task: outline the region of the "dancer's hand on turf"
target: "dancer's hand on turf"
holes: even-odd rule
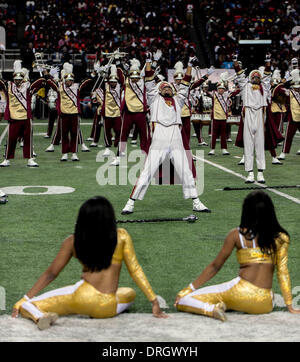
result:
[[[12,313],[12,317],[14,318],[18,317],[20,308],[23,303],[27,301],[28,300],[24,297],[16,303],[15,304],[13,307]]]
[[[178,303],[180,299],[180,296],[177,295],[174,303],[174,307],[177,307]]]
[[[299,309],[295,309],[291,306],[293,305],[288,305],[287,307],[289,312],[295,314],[300,314],[300,310]]]
[[[168,318],[168,315],[167,315],[161,310],[157,299],[155,299],[152,303],[152,312],[154,317],[159,318]]]

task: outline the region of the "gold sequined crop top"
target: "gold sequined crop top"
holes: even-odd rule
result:
[[[139,263],[137,259],[132,240],[129,234],[126,230],[122,228],[118,228],[118,239],[117,243],[112,259],[112,264],[120,264],[124,261],[129,272],[132,278],[138,286],[142,291],[149,301],[153,301],[156,297],[148,280],[144,273],[142,268]]]
[[[239,233],[242,248],[237,250],[237,259],[240,265],[255,263],[259,263],[272,264],[277,266],[277,276],[278,280],[284,300],[287,306],[292,304],[291,282],[288,270],[288,257],[289,237],[284,233],[280,233],[278,237],[275,239],[276,247],[276,253],[263,253],[261,249],[257,246],[254,239],[252,240],[253,248],[248,248],[246,247],[241,233]]]
[[[252,240],[252,248],[249,248],[245,245],[243,237],[241,233],[239,233],[240,241],[242,248],[237,250],[237,259],[240,265],[255,263],[275,264],[276,262],[273,254],[263,253],[261,249],[257,246],[256,245],[255,239]]]

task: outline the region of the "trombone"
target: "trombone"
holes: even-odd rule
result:
[[[53,68],[53,66],[49,65],[44,62],[43,55],[42,53],[36,52],[35,54],[34,52],[35,60],[32,65],[34,69],[34,67],[36,67],[42,77],[42,71],[46,69],[49,70]]]
[[[119,59],[118,58],[124,57],[129,53],[124,52],[120,52],[118,48],[117,50],[112,53],[109,53],[101,52],[101,55],[107,57],[109,60],[107,64],[105,66],[107,69],[108,72],[110,66],[113,62],[115,58]],[[102,76],[102,79],[100,74],[98,74],[98,77],[93,87],[92,92],[97,88],[101,86],[104,79],[104,76]],[[100,77],[101,78],[100,85],[99,83]]]

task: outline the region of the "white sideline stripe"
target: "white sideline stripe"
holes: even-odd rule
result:
[[[246,177],[241,174],[235,172],[231,170],[213,162],[209,161],[198,156],[193,156],[197,159],[210,165],[235,176],[244,179],[242,180],[246,180]],[[284,193],[274,189],[268,189],[268,191],[270,191],[278,195],[287,199],[300,205],[300,200],[296,198]],[[254,182],[254,185],[261,186],[266,188],[269,187],[265,184],[261,184],[257,182]]]

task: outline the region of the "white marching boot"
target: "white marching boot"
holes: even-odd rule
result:
[[[225,155],[230,155],[230,153],[226,150],[228,149],[222,149],[222,154]]]
[[[29,158],[31,159],[28,159],[27,166],[30,167],[39,167],[38,163],[35,162],[33,158]]]
[[[253,183],[255,182],[254,175],[253,171],[249,172],[247,177],[245,183]]]
[[[285,153],[283,152],[279,155],[278,160],[285,160]]]
[[[115,166],[119,166],[120,164],[120,157],[119,156],[115,157],[115,158],[110,164],[110,165]]]
[[[272,164],[281,165],[284,163],[280,162],[280,160],[278,158],[274,157],[272,159]]]
[[[107,147],[104,152],[103,155],[103,157],[107,157],[110,156],[110,148]]]
[[[197,198],[193,200],[193,211],[200,212],[204,212],[211,213],[211,210],[206,207],[199,199],[200,198]]]
[[[51,144],[47,147],[49,148],[46,148],[45,152],[54,152],[54,146],[55,145]]]
[[[6,159],[0,164],[0,167],[9,167],[10,165],[10,161]]]
[[[90,152],[90,149],[83,143],[81,146],[81,151],[84,152]]]
[[[61,161],[65,162],[66,161],[68,160],[68,154],[66,153],[64,154],[63,154],[60,160]]]
[[[8,202],[7,196],[1,189],[0,191],[0,204],[4,204]]]
[[[79,161],[79,159],[76,153],[73,153],[71,159],[73,161]]]
[[[261,183],[265,183],[265,178],[264,180],[263,172],[259,171],[261,172],[258,172],[257,177],[257,182]]]
[[[240,161],[239,161],[238,165],[244,165],[244,155]]]
[[[133,213],[134,207],[134,200],[130,199],[129,198],[126,204],[121,213],[123,215],[129,214]]]

